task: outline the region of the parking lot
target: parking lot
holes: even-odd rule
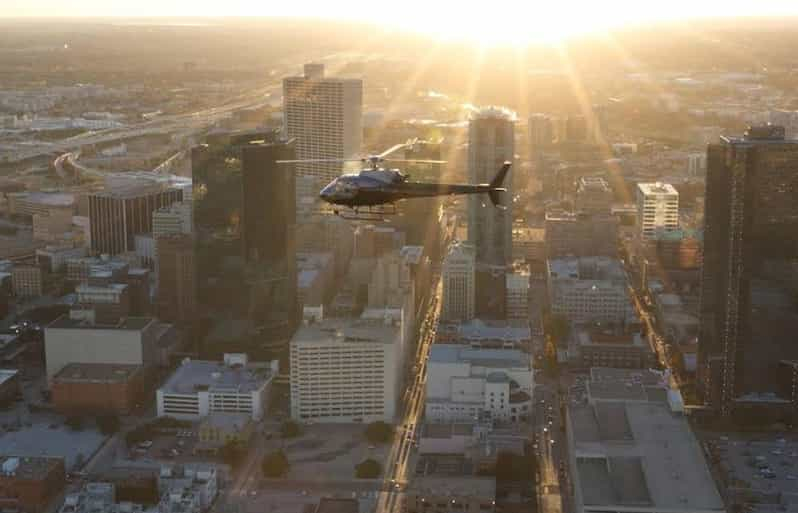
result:
[[[711,461],[715,464],[721,480],[730,490],[732,495],[738,491],[743,491],[747,494],[753,494],[761,502],[798,502],[798,438],[775,436],[769,437],[721,436],[710,439],[705,444]]]
[[[381,463],[387,460],[388,445],[371,445],[364,436],[365,425],[349,425],[323,425],[303,426],[304,433],[301,438],[279,441],[287,455],[291,468],[288,478],[317,481],[354,480],[355,465],[370,457]]]

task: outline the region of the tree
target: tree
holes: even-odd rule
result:
[[[70,429],[74,431],[78,431],[82,430],[83,424],[81,418],[77,416],[70,416],[65,419],[65,423]]]
[[[290,420],[286,420],[281,427],[281,436],[284,438],[293,438],[299,436],[301,433],[301,429],[298,423],[294,421]]]
[[[104,416],[97,417],[97,425],[101,433],[107,436],[112,435],[119,431],[120,426],[120,422],[119,418],[115,415],[108,415]]]
[[[382,471],[380,463],[373,459],[367,459],[355,466],[355,477],[361,479],[373,479],[379,477]]]
[[[377,421],[369,424],[365,430],[365,435],[369,442],[373,444],[382,444],[390,442],[392,439],[394,432],[393,426],[390,425],[382,421]]]
[[[566,317],[559,315],[551,315],[546,318],[544,327],[547,335],[553,339],[554,343],[559,345],[564,342],[570,331],[570,325]]]
[[[238,441],[230,440],[221,447],[219,454],[224,462],[232,467],[237,467],[241,462],[245,453],[243,445]]]
[[[264,476],[268,478],[277,478],[285,476],[290,469],[290,465],[286,456],[282,449],[268,454],[262,459],[261,468]]]

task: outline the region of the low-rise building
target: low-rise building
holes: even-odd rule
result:
[[[592,214],[609,214],[613,201],[614,197],[612,189],[608,183],[603,177],[597,176],[583,176],[578,179],[575,200],[575,210]]]
[[[392,422],[397,414],[404,368],[405,348],[403,341],[403,324],[401,313],[398,320],[395,316],[372,319],[330,319],[300,327],[290,342],[291,415],[296,421],[339,422],[370,422],[378,420]]]
[[[555,259],[547,261],[548,273],[547,283],[549,304],[552,314],[563,316],[574,322],[590,322],[597,321],[627,323],[634,319],[634,311],[629,297],[626,275],[622,265],[617,259],[605,257],[584,257]]]
[[[0,405],[7,405],[21,397],[22,391],[20,383],[20,372],[15,369],[0,369]]]
[[[0,456],[0,505],[5,510],[13,510],[28,513],[37,513],[46,511],[50,503],[61,491],[65,484],[65,467],[63,458],[6,456]]]
[[[488,320],[474,319],[466,323],[440,323],[436,331],[436,343],[464,344],[474,348],[497,349],[517,349],[524,350],[530,347],[531,339],[531,332],[529,323],[519,320]]]
[[[102,415],[106,414],[125,415],[130,414],[142,406],[151,390],[151,376],[142,365],[132,364],[86,363],[70,363],[63,367],[53,378],[50,385],[51,397],[55,410],[66,416],[75,415]]]
[[[52,246],[47,247],[36,250],[36,261],[38,265],[51,273],[59,273],[66,271],[66,264],[69,259],[81,258],[86,256],[87,252],[86,247]]]
[[[180,419],[191,420],[199,420],[215,413],[226,414],[246,414],[256,421],[262,418],[266,410],[272,382],[278,371],[277,362],[265,363],[249,362],[246,354],[225,354],[223,362],[217,362],[186,359],[174,372],[156,394],[158,417],[169,416]]]
[[[658,378],[647,371],[626,371],[619,369],[602,369],[591,372],[585,400],[573,402],[567,409],[566,426],[569,473],[573,481],[574,509],[577,513],[592,513],[629,510],[651,513],[666,511],[677,513],[722,513],[725,508],[706,463],[702,447],[693,434],[683,413],[683,407],[677,392],[667,386],[667,377]]]
[[[212,504],[218,493],[218,474],[217,469],[214,465],[202,464],[188,464],[184,465],[162,465],[158,479],[158,489],[162,496],[161,505],[175,504],[179,506],[178,494],[192,495],[196,497],[195,507],[186,509],[172,506],[164,509],[168,513],[179,513],[184,510],[193,513],[207,510]],[[163,497],[167,494],[171,496],[164,501]]]
[[[151,365],[157,364],[157,348],[163,325],[153,318],[145,317],[128,317],[111,324],[95,323],[92,318],[80,318],[79,311],[58,318],[45,328],[45,357],[48,381],[52,383],[52,378],[67,365],[71,363],[89,363]]]
[[[246,413],[212,413],[201,421],[198,431],[199,443],[194,452],[210,452],[217,451],[227,443],[248,443],[254,431],[254,423],[250,415]]]
[[[545,212],[545,237],[547,257],[551,259],[572,256],[616,256],[618,243],[618,217],[608,214],[589,214],[577,213],[561,210],[550,209]]]
[[[572,330],[569,340],[568,349],[568,359],[573,366],[585,368],[598,367],[629,368],[647,368],[655,363],[656,358],[648,343],[639,332],[628,333],[580,327]]]
[[[491,513],[495,512],[496,492],[496,478],[492,475],[481,475],[479,467],[462,454],[436,455],[432,454],[418,458],[413,479],[405,493],[405,506],[408,513],[426,513],[433,511],[443,513],[465,512],[474,513]]]
[[[524,421],[532,414],[531,401],[534,384],[533,371],[528,354],[512,349],[474,349],[466,345],[446,344],[436,344],[431,347],[427,368],[425,418],[430,422],[472,422],[485,419],[498,423]]]

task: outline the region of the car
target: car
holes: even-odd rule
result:
[[[257,496],[257,492],[256,490],[252,490],[249,492],[249,496],[251,497],[255,497]]]
[[[376,447],[375,445],[369,445],[368,448],[369,450],[373,450],[377,448]]]

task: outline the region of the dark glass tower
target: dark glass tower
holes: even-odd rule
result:
[[[709,146],[706,184],[704,250],[701,290],[699,349],[699,392],[706,403],[724,415],[732,414],[738,405],[758,403],[790,405],[792,393],[781,385],[778,378],[784,365],[798,359],[798,238],[798,141],[784,140],[784,128],[767,125],[748,129],[743,137],[722,137],[720,143]]]
[[[295,180],[293,167],[275,162],[294,158],[293,142],[280,140],[277,133],[216,134],[208,138],[207,143],[192,149],[194,221],[197,275],[197,307],[204,329],[200,330],[212,346],[221,343],[238,343],[245,347],[269,343],[289,338],[298,324],[295,253]]]

